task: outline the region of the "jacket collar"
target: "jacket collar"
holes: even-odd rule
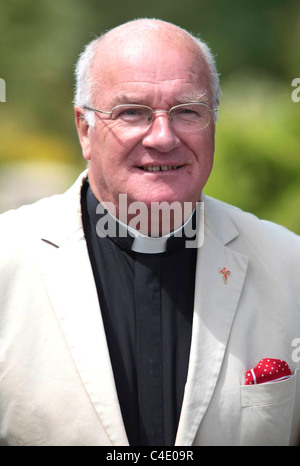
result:
[[[41,239],[57,247],[61,247],[65,243],[76,233],[83,237],[83,230],[81,204],[81,192],[83,185],[87,179],[87,169],[79,176],[74,184],[62,195],[56,195],[42,201],[44,203],[42,211],[40,215],[39,225]],[[49,211],[48,206],[50,206],[50,214]]]

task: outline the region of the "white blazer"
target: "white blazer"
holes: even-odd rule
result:
[[[119,405],[99,304],[82,225],[80,205],[80,190],[85,174],[82,174],[74,186],[64,194],[0,215],[0,445],[124,446],[128,443]],[[300,353],[295,345],[300,346],[300,240],[298,236],[277,225],[262,221],[229,205],[204,196],[205,214],[204,244],[198,251],[192,340],[188,375],[176,441],[177,446],[206,445],[281,445],[296,444],[299,440],[300,412],[300,386],[297,382]],[[259,385],[245,385],[245,373],[265,357],[284,359],[290,366],[294,375],[287,380]],[[220,272],[225,266],[231,272],[226,285]]]

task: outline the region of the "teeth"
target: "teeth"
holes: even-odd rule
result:
[[[150,166],[148,167],[144,167],[142,168],[146,171],[164,171],[173,169],[177,169],[179,167],[175,166]]]

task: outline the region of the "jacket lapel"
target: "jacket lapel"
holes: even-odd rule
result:
[[[98,298],[85,240],[80,216],[76,224],[70,220],[68,224],[68,231],[61,229],[60,237],[48,231],[42,238],[42,254],[40,259],[41,269],[53,308],[56,314],[69,349],[84,386],[107,433],[112,445],[128,445],[128,442],[119,405],[101,314]],[[76,202],[77,210],[79,201],[77,196]],[[65,205],[64,213],[69,212]]]
[[[204,243],[198,253],[195,295],[193,328],[189,368],[180,421],[176,441],[176,445],[192,445],[195,436],[212,397],[218,378],[231,328],[243,286],[247,268],[248,258],[225,246],[238,236],[237,230],[227,215],[222,212],[213,212],[209,200],[205,198],[205,222]],[[230,273],[225,284],[224,275],[219,272],[225,267]]]

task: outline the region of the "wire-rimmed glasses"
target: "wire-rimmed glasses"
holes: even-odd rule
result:
[[[202,130],[208,126],[209,124],[212,113],[217,111],[217,108],[211,109],[206,103],[192,102],[177,105],[168,110],[154,110],[150,107],[144,105],[134,104],[122,104],[114,107],[110,112],[101,110],[87,106],[83,106],[87,110],[94,111],[103,114],[108,115],[110,120],[114,120],[121,124],[133,127],[142,131],[147,130],[152,122],[156,114],[161,113],[166,113],[175,131],[182,132],[190,132]]]

